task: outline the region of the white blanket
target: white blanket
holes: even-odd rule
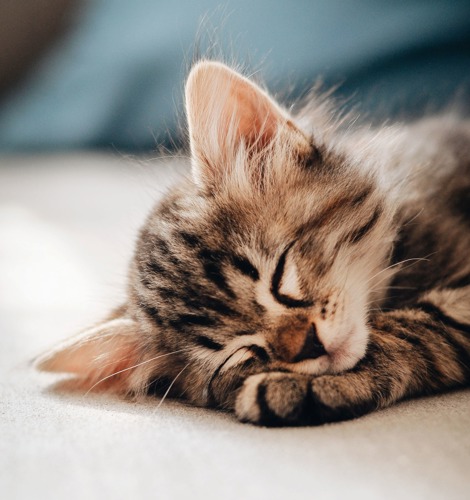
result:
[[[133,238],[149,207],[175,177],[186,170],[182,160],[136,161],[115,156],[83,155],[0,158],[0,496],[4,499],[128,499],[132,498],[271,499],[470,499],[470,390],[407,402],[354,421],[313,428],[266,429],[240,424],[230,415],[191,407],[169,400],[159,407],[154,399],[132,403],[107,397],[60,395],[50,389],[55,377],[34,372],[27,364],[32,357],[100,317],[123,298],[127,262],[132,252]]]

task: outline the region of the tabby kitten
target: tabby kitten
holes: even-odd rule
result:
[[[240,420],[263,425],[317,424],[355,417],[406,398],[466,386],[470,379],[470,124],[450,117],[424,120],[412,125],[375,130],[354,128],[333,118],[326,102],[313,102],[294,117],[281,107],[263,89],[221,63],[204,61],[194,65],[185,87],[193,173],[156,205],[140,232],[129,274],[128,301],[102,322],[40,359],[40,369],[74,374],[67,383],[82,390],[98,389],[128,394],[155,393],[183,397],[193,404],[233,410]]]

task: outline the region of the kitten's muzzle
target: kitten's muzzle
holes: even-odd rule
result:
[[[325,349],[318,336],[315,324],[313,322],[308,329],[306,334],[304,343],[299,353],[294,357],[293,361],[296,362],[301,361],[307,359],[315,359],[328,353]]]
[[[286,362],[293,363],[309,359],[314,359],[327,354],[327,352],[318,335],[315,323],[307,317],[299,315],[293,318],[286,318],[286,322],[277,328],[275,337],[270,339],[270,343],[276,356],[281,360]]]

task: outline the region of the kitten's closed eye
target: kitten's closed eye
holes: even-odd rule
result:
[[[291,242],[281,255],[278,262],[271,281],[271,293],[278,302],[288,308],[302,308],[312,306],[314,302],[311,300],[307,300],[295,297],[301,293],[299,285],[299,279],[296,267],[293,261],[286,266],[286,260],[289,252],[295,243],[296,242]]]

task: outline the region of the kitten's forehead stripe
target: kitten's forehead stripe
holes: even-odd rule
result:
[[[172,301],[179,298],[180,294],[175,290],[170,288],[164,287],[156,287],[156,291],[157,291],[160,297],[166,301]]]
[[[180,259],[178,249],[170,248],[169,244],[162,237],[153,235],[153,236],[150,242],[151,246],[150,250],[152,254],[151,262],[160,268],[162,264],[166,262],[171,264],[179,274],[189,278],[190,275],[184,264]],[[164,269],[168,273],[168,269]],[[170,277],[173,273],[169,273]],[[155,260],[158,259],[158,262]]]
[[[178,332],[191,333],[199,328],[204,327],[214,327],[219,325],[220,321],[216,318],[204,315],[188,314],[181,314],[175,317],[168,320],[168,325],[170,326]]]
[[[201,287],[185,283],[184,290],[160,287],[157,287],[156,290],[162,299],[174,304],[174,300],[181,301],[189,309],[199,311],[206,309],[213,311],[225,316],[232,317],[240,316],[238,312],[220,299],[208,295],[206,290]]]
[[[258,281],[260,276],[259,277],[259,272],[247,258],[237,255],[233,255],[231,259],[233,265],[243,274],[249,277],[254,281]]]
[[[157,308],[154,307],[142,301],[139,304],[142,309],[157,325],[162,326],[163,326],[164,322],[157,309]]]
[[[198,235],[184,231],[180,231],[178,234],[189,247],[192,248],[196,247],[201,245],[201,239]]]
[[[370,186],[363,191],[355,197],[352,199],[351,204],[356,207],[357,207],[363,204],[369,197],[372,193],[372,187]]]
[[[368,187],[358,194],[353,196],[349,195],[339,195],[331,199],[322,210],[319,214],[315,215],[312,219],[301,225],[297,232],[300,235],[305,233],[313,229],[322,227],[328,224],[340,211],[356,209],[367,201],[372,193],[372,187]]]
[[[154,283],[151,279],[153,275],[157,275],[161,277],[169,278],[170,276],[169,272],[160,264],[152,260],[147,262],[138,262],[138,270],[141,276],[141,280],[144,284],[150,288],[154,287]]]
[[[167,256],[171,255],[170,254],[170,249],[167,242],[160,237],[153,234],[150,240],[152,246],[157,250],[159,254]]]
[[[338,211],[343,210],[351,205],[354,199],[349,196],[339,195],[334,198],[326,204],[326,206],[320,214],[316,216],[311,223],[312,226],[320,227],[325,225],[335,216]]]
[[[352,244],[357,243],[363,239],[367,234],[371,232],[378,222],[381,214],[382,210],[379,206],[374,212],[372,216],[366,224],[361,227],[350,234],[349,240]]]
[[[220,323],[217,319],[209,316],[204,315],[188,314],[181,314],[176,321],[178,323],[183,323],[187,325],[204,326],[215,326]]]
[[[204,249],[199,252],[199,257],[203,266],[206,278],[210,280],[214,284],[229,297],[233,299],[237,297],[230,287],[222,271],[222,265],[224,257],[223,252],[206,249]]]
[[[214,297],[208,295],[201,291],[201,293],[190,297],[186,296],[185,295],[183,299],[187,305],[195,309],[208,309],[228,317],[236,317],[241,314],[224,302]]]
[[[194,339],[200,346],[213,350],[218,351],[222,350],[224,346],[218,342],[204,335],[197,335]]]
[[[148,264],[148,268],[152,273],[166,277],[170,277],[170,273],[160,264],[162,263],[156,262],[153,258]]]

